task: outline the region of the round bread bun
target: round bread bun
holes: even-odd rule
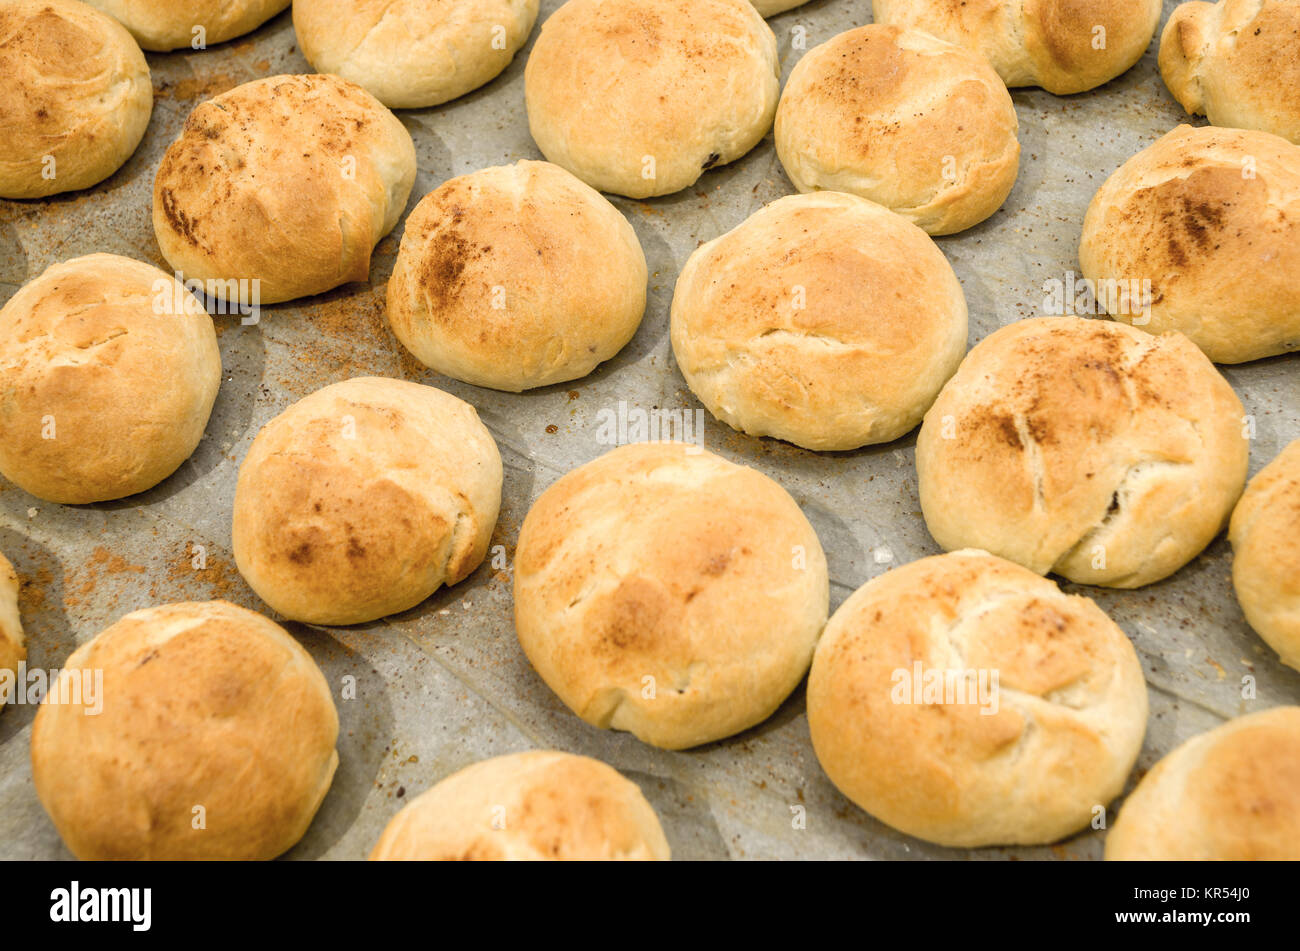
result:
[[[1057,95],[1069,95],[1093,89],[1128,71],[1140,60],[1152,40],[1162,12],[1163,0],[960,0],[873,0],[873,21],[926,31],[979,53],[988,59],[1008,87],[1039,86]]]
[[[233,550],[238,569],[255,592],[283,617],[315,624],[346,625],[370,621],[417,606],[440,587],[464,580],[484,559],[500,506],[503,468],[495,442],[471,405],[436,388],[396,379],[356,378],[330,385],[298,401],[261,428],[240,468],[234,505]]]
[[[25,640],[20,618],[18,601],[20,588],[19,578],[12,564],[0,553],[0,710],[10,697],[3,672],[7,671],[16,678],[18,673],[18,665],[26,659]]]
[[[668,195],[693,185],[706,170],[732,162],[749,152],[770,130],[779,94],[779,62],[775,36],[748,0],[567,0],[543,25],[526,65],[525,93],[530,130],[542,154],[598,190],[636,198]]]
[[[591,758],[561,752],[537,751],[502,756],[476,763],[449,776],[405,806],[389,823],[369,857],[373,860],[457,861],[470,860],[669,860],[670,850],[655,812],[636,785],[605,764]]]
[[[20,289],[0,312],[0,474],[36,497],[57,503],[80,504],[123,498],[151,488],[175,472],[194,452],[203,436],[221,382],[221,359],[213,322],[201,303],[174,278],[151,265],[111,254],[94,254],[53,265]]]
[[[269,860],[287,851],[303,837],[328,790],[337,765],[338,718],[328,684],[313,659],[288,633],[265,617],[223,601],[164,605],[129,613],[71,655],[36,715],[31,736],[32,773],[37,795],[69,850],[81,860]]]
[[[850,800],[881,821],[909,835],[948,847],[1051,844],[1089,825],[1096,807],[1106,805],[1121,792],[1142,746],[1148,710],[1146,687],[1137,654],[1124,632],[1090,599],[1063,594],[1051,581],[985,552],[968,550],[919,560],[885,573],[857,590],[833,615],[817,649],[808,686],[808,722],[816,756],[831,780]]]
[[[397,224],[415,181],[415,144],[399,120],[363,88],[334,76],[282,75],[246,83],[197,106],[161,161],[154,184],[153,224],[164,258],[187,277],[208,283],[211,296],[230,300],[233,288],[223,282],[258,281],[258,303],[274,303],[320,293],[346,283],[368,279],[372,248]]]
[[[1128,797],[1105,842],[1105,860],[1212,861],[1300,861],[1300,706],[1282,706],[1235,718],[1212,730],[1189,739],[1159,761]]]
[[[1199,2],[1183,3],[1173,11],[1163,31],[1159,53],[1159,66],[1166,86],[1188,113],[1206,115],[1213,125],[1264,131],[1300,144],[1300,72],[1300,3],[1295,0],[1223,0],[1217,3]]]
[[[1133,589],[1167,577],[1197,555],[1225,525],[1245,483],[1249,457],[1242,404],[1226,380],[1186,338],[1179,334],[1154,336],[1119,323],[1073,317],[1025,319],[998,330],[973,349],[926,415],[917,441],[916,458],[921,506],[930,532],[945,550],[979,547],[1043,574],[1051,572],[1081,583]]]
[[[775,124],[776,151],[792,183],[799,192],[826,190],[848,192],[873,201],[899,213],[932,235],[959,233],[990,217],[1002,206],[1015,184],[1019,166],[1018,118],[1008,91],[984,60],[962,48],[919,31],[870,24],[841,34],[809,51],[794,68],[780,101]]]
[[[965,355],[968,315],[962,288],[942,252],[927,235],[904,218],[866,200],[839,192],[784,197],[759,211],[734,230],[694,251],[680,275],[670,311],[673,353],[689,386],[714,416],[749,435],[777,437],[812,450],[846,450],[894,440],[914,428]]]
[[[591,725],[631,732],[642,741],[666,749],[685,749],[738,733],[768,718],[803,679],[827,616],[829,597],[828,567],[816,534],[791,496],[768,476],[682,443],[641,443],[620,447],[562,477],[542,494],[526,517],[518,539],[514,580],[515,624],[520,643],[538,674],[569,708]]]
[[[91,187],[115,173],[136,150],[148,126],[153,104],[153,90],[147,62],[132,37],[114,20],[75,0],[7,0],[0,8],[0,99],[0,135],[6,146],[0,154],[0,199],[32,199]]]
[[[645,311],[648,275],[645,257],[632,226],[603,196],[563,169],[545,162],[523,161],[511,166],[490,168],[448,181],[422,199],[408,219],[388,290],[388,320],[396,336],[422,363],[440,373],[476,385],[514,392],[585,377],[600,363],[615,355],[634,335]]]
[[[86,0],[90,5],[115,18],[133,35],[143,49],[160,52],[183,48],[201,49],[247,34],[291,5],[291,0]]]
[[[764,18],[770,17],[802,5],[809,0],[751,0],[752,4]]]
[[[1250,625],[1279,655],[1283,663],[1300,671],[1300,439],[1291,443],[1251,480],[1235,509],[1230,523],[1229,536],[1234,551],[1233,582],[1237,598]]]
[[[446,103],[488,83],[503,71],[526,42],[538,15],[539,0],[343,0],[298,0],[293,5],[293,23],[304,56],[317,72],[335,74],[362,86],[389,108],[422,108]]]
[[[1177,330],[1185,334],[1216,363],[1241,363],[1300,349],[1300,287],[1294,277],[1300,270],[1300,147],[1265,132],[1180,126],[1125,163],[1104,183],[1092,201],[1085,218],[1079,254],[1083,276],[1101,289],[1096,298],[1116,318],[1155,333]]]

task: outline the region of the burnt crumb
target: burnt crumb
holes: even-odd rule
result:
[[[712,168],[720,161],[721,157],[719,153],[714,152],[710,154],[706,160],[702,165],[702,170],[706,171]]]

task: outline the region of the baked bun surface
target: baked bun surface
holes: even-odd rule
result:
[[[1236,596],[1250,625],[1279,655],[1283,663],[1300,671],[1300,439],[1291,443],[1250,481],[1232,515],[1229,536],[1234,551],[1233,580]]]
[[[584,377],[629,342],[640,324],[647,303],[647,264],[632,225],[603,196],[563,169],[545,162],[523,161],[514,165],[490,168],[450,180],[423,198],[408,218],[388,291],[388,320],[396,336],[422,363],[445,375],[480,386],[515,392]]]
[[[5,148],[0,153],[0,198],[31,199],[90,187],[112,175],[128,160],[142,139],[152,113],[153,93],[149,68],[136,42],[119,24],[83,3],[72,0],[7,0],[0,9],[0,133]]]
[[[370,855],[371,860],[455,861],[460,860],[669,860],[670,850],[655,812],[636,785],[605,764],[591,758],[559,752],[539,751],[502,756],[476,763],[449,776],[405,806],[390,822]]]
[[[238,37],[255,29],[274,16],[290,6],[290,0],[86,0],[89,4],[116,19],[132,34],[143,49],[160,52],[186,48],[200,49]]]
[[[802,5],[809,0],[750,0],[762,17],[770,17]]]
[[[165,259],[188,278],[217,283],[216,296],[223,296],[220,281],[260,281],[260,303],[274,303],[324,292],[345,283],[367,280],[373,246],[397,224],[415,180],[416,160],[412,138],[396,117],[361,87],[333,76],[282,75],[246,83],[195,107],[182,132],[163,157],[154,182],[153,220],[156,237]]]
[[[271,859],[285,852],[303,836],[328,790],[339,759],[335,750],[339,723],[329,686],[311,656],[286,632],[265,617],[223,601],[165,605],[128,614],[70,655],[60,676],[75,678],[65,696],[55,687],[42,703],[31,731],[32,774],[38,797],[70,851],[81,860]],[[75,690],[77,684],[95,683],[102,673],[99,689]]]
[[[294,404],[261,428],[240,468],[234,505],[233,551],[240,573],[261,598],[284,617],[309,623],[343,625],[367,622],[414,607],[440,587],[464,580],[484,559],[499,510],[504,470],[495,442],[471,405],[434,387],[385,378],[356,378],[322,388]]]
[[[304,56],[318,72],[335,74],[362,86],[389,108],[421,108],[442,104],[483,86],[503,71],[526,42],[538,15],[538,0],[330,0],[298,0],[293,5],[293,22]]]
[[[808,686],[808,721],[816,755],[827,775],[845,795],[876,818],[905,833],[946,846],[1027,845],[1052,843],[1089,825],[1096,806],[1105,806],[1121,791],[1141,748],[1149,708],[1139,658],[1124,632],[1090,599],[1063,594],[1054,584],[1017,565],[978,551],[967,550],[919,560],[889,571],[859,589],[833,615],[817,649]]]
[[[19,663],[26,659],[25,641],[19,613],[20,580],[11,563],[0,553],[0,671],[10,671],[16,678]],[[0,710],[9,699],[5,690],[0,687]]]
[[[904,216],[932,235],[960,232],[988,218],[1002,206],[1014,186],[1019,166],[1018,120],[1011,97],[997,75],[978,55],[922,32],[870,24],[841,34],[809,51],[795,66],[781,98],[775,122],[776,150],[789,177],[799,192],[826,190],[847,192],[872,200]]]
[[[872,0],[874,22],[923,30],[984,55],[1009,87],[1039,86],[1055,94],[1068,95],[1093,89],[1126,72],[1139,61],[1152,40],[1162,12],[1162,0],[914,0]]]
[[[1192,344],[1180,334],[1157,336],[1115,322],[1071,317],[1024,319],[999,330],[974,347],[927,414],[917,441],[916,458],[921,506],[930,532],[945,550],[979,547],[1043,574],[1054,572],[1079,583],[1131,589],[1163,579],[1195,557],[1225,525],[1246,481],[1248,458],[1243,406],[1228,383]]]
[[[569,708],[593,726],[629,731],[648,744],[669,749],[689,748],[738,733],[768,718],[803,679],[828,612],[829,588],[826,561],[816,534],[789,493],[765,475],[680,442],[625,445],[567,474],[544,492],[527,515],[517,543],[514,586],[516,631],[523,649],[540,676]]]
[[[1116,292],[1106,292],[1116,319],[1139,324],[1150,332],[1182,331],[1216,363],[1239,363],[1300,349],[1300,286],[1294,276],[1300,272],[1300,146],[1264,132],[1180,126],[1125,163],[1100,187],[1085,216],[1079,255],[1083,276]]]
[[[213,321],[196,298],[171,276],[148,264],[115,255],[94,254],[54,265],[21,288],[0,311],[0,473],[31,494],[54,503],[79,504],[122,498],[149,489],[176,471],[193,453],[202,438],[218,392],[222,367]]]
[[[736,229],[694,251],[681,272],[671,308],[671,339],[676,360],[689,386],[714,416],[744,433],[783,439],[813,450],[845,450],[896,439],[914,428],[962,359],[967,341],[967,308],[962,288],[942,252],[921,229],[879,205],[845,193],[824,192],[783,198],[758,211]]]
[[[1212,861],[1300,861],[1300,706],[1283,706],[1235,718],[1210,731],[1189,739],[1159,761],[1128,797],[1106,839],[1106,860]]]
[[[1205,115],[1213,125],[1269,132],[1300,145],[1300,43],[1300,3],[1295,0],[1222,0],[1218,3],[1198,2],[1183,3],[1172,12],[1162,35],[1159,56],[1160,73],[1173,96],[1189,113]]]
[[[704,171],[734,161],[750,151],[770,129],[779,95],[779,63],[775,36],[748,0],[569,0],[545,21],[526,66],[526,101],[531,134],[545,157],[599,190],[639,199],[675,193],[695,183]]]

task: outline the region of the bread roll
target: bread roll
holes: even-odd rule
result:
[[[1252,479],[1232,514],[1229,537],[1234,549],[1233,580],[1237,598],[1250,625],[1279,655],[1283,663],[1300,671],[1300,439],[1291,443]]]
[[[122,498],[149,489],[171,475],[192,455],[202,438],[221,382],[221,360],[213,322],[202,306],[175,278],[148,264],[111,254],[94,254],[54,265],[20,289],[0,312],[0,473],[32,495],[52,502],[79,504]]]
[[[1263,132],[1180,126],[1128,161],[1103,184],[1087,211],[1079,254],[1083,276],[1106,290],[1096,296],[1116,319],[1139,324],[1152,333],[1182,331],[1216,363],[1239,363],[1300,349],[1300,287],[1293,276],[1300,272],[1300,147]]]
[[[1196,2],[1183,3],[1172,12],[1162,35],[1158,61],[1163,79],[1173,96],[1189,113],[1205,115],[1213,125],[1269,132],[1300,144],[1300,48],[1300,3],[1295,0],[1222,0],[1218,3]]]
[[[502,756],[480,762],[454,773],[405,806],[389,823],[370,856],[371,860],[453,861],[460,860],[668,860],[671,854],[656,814],[637,786],[597,759],[565,753],[537,751]]]
[[[478,385],[512,392],[577,379],[617,353],[635,334],[646,307],[647,263],[635,233],[626,219],[601,195],[564,170],[548,163],[525,161],[452,179],[424,197],[409,217],[388,289],[388,320],[397,338],[424,364],[445,375]]]
[[[901,832],[946,846],[1028,845],[1055,842],[1089,825],[1095,810],[1119,795],[1141,749],[1149,706],[1139,659],[1124,632],[1090,599],[1063,594],[1052,582],[985,552],[967,550],[916,561],[883,574],[856,591],[834,614],[818,647],[808,684],[808,721],[816,756],[835,785],[860,807]]]
[[[974,347],[927,414],[918,438],[916,456],[921,506],[931,534],[945,550],[978,547],[1042,573],[1054,572],[1078,583],[1133,589],[1165,578],[1196,556],[1224,526],[1246,480],[1248,457],[1243,407],[1228,383],[1186,338],[1177,333],[1157,337],[1110,321],[1059,317],[1022,320],[999,330]]]
[[[1138,62],[1150,44],[1161,15],[1163,0],[960,0],[873,0],[873,21],[923,30],[986,56],[1008,87],[1039,86],[1057,95],[1069,95],[1095,88],[1126,72]]]
[[[1300,861],[1300,706],[1283,706],[1232,719],[1217,728],[1186,741],[1158,762],[1129,796],[1106,839],[1106,860],[1211,861]]]
[[[318,72],[335,74],[360,85],[390,108],[421,108],[446,103],[486,84],[503,71],[526,42],[538,15],[538,0],[348,0],[298,0],[293,5],[293,22],[304,56]]]
[[[841,34],[808,52],[794,68],[780,101],[775,124],[776,151],[790,179],[800,192],[827,190],[848,192],[885,205],[934,236],[960,232],[986,219],[1002,206],[1014,186],[1019,166],[1018,119],[1010,96],[998,77],[979,56],[922,32],[871,24]]]
[[[153,94],[149,68],[137,44],[120,25],[81,2],[70,0],[6,0],[0,11],[0,134],[5,146],[0,155],[0,198],[31,199],[90,187],[113,175],[134,152],[146,130],[152,112]]]
[[[706,170],[732,162],[750,151],[770,129],[779,93],[779,63],[775,37],[748,0],[567,0],[543,25],[526,66],[526,101],[531,134],[544,155],[598,190],[638,198],[671,194],[693,185]]]
[[[87,0],[90,4],[120,21],[145,50],[162,52],[184,48],[201,49],[247,34],[291,5],[289,0]]]
[[[802,5],[809,0],[750,0],[763,18],[767,18]]]
[[[540,676],[572,711],[593,726],[629,731],[644,742],[669,750],[693,747],[743,731],[769,717],[802,680],[828,612],[829,588],[826,561],[816,534],[792,498],[779,485],[757,471],[679,443],[625,445],[565,475],[544,492],[527,515],[517,542],[514,585],[516,631],[523,649]]]
[[[188,278],[217,283],[213,296],[229,297],[220,281],[259,281],[260,303],[273,303],[320,293],[345,283],[367,280],[372,249],[397,223],[415,180],[416,162],[413,141],[398,119],[362,88],[335,76],[274,76],[241,85],[196,107],[160,164],[154,184],[153,224],[164,258]]]
[[[738,228],[694,251],[679,277],[670,315],[673,352],[688,384],[712,414],[734,428],[755,436],[773,436],[813,450],[845,450],[893,440],[914,428],[963,357],[967,338],[967,310],[962,288],[944,256],[929,237],[905,219],[869,201],[837,192],[785,197],[754,214]]]
[[[433,387],[384,378],[355,378],[323,388],[296,403],[261,428],[240,468],[234,505],[233,551],[240,573],[263,600],[284,617],[310,623],[340,625],[362,623],[415,607],[443,585],[455,584],[469,575],[485,557],[499,510],[503,472],[495,442],[471,405]]]
[[[26,650],[18,603],[20,587],[19,579],[10,562],[0,553],[0,672],[9,671],[16,679],[18,672],[18,665],[26,659]],[[10,698],[3,686],[6,678],[0,673],[0,710]]]
[[[288,850],[302,837],[329,789],[337,764],[338,719],[328,683],[309,654],[281,628],[262,616],[223,601],[168,605],[136,611],[122,618],[70,655],[56,685],[39,707],[31,735],[32,773],[37,794],[70,851],[82,860],[269,860]]]

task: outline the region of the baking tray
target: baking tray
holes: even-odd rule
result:
[[[402,227],[379,243],[369,283],[263,310],[259,325],[216,317],[225,376],[205,440],[177,474],[147,493],[114,503],[69,507],[46,503],[0,482],[0,546],[23,578],[21,607],[32,667],[59,668],[74,648],[130,610],[159,603],[220,598],[268,611],[237,574],[230,551],[230,517],[238,464],[259,428],[288,404],[328,383],[359,375],[400,377],[439,386],[474,404],[498,442],[506,468],[502,512],[493,538],[512,558],[519,527],[532,501],[560,475],[608,450],[597,438],[602,409],[698,409],[670,355],[667,314],[677,273],[692,250],[791,190],[768,136],[752,153],[677,195],[644,202],[613,199],[638,232],[652,272],[648,310],[638,334],[622,352],[585,379],[516,396],[480,389],[428,372],[405,353],[384,323],[384,293]],[[390,818],[405,802],[453,771],[483,758],[533,748],[553,748],[596,756],[638,782],[659,813],[676,859],[872,858],[1099,859],[1103,834],[1092,831],[1052,847],[947,850],[896,833],[847,802],[822,774],[810,747],[802,687],[768,721],[739,736],[690,751],[668,753],[587,725],[565,709],[532,671],[513,636],[509,572],[484,563],[469,579],[403,614],[346,630],[288,624],[336,687],[347,674],[358,678],[357,700],[339,700],[341,766],[309,833],[287,858],[363,859]],[[1138,67],[1098,91],[1063,99],[1038,90],[1013,90],[1024,147],[1019,181],[1001,213],[967,233],[938,240],[964,286],[971,310],[971,345],[1002,325],[1041,313],[1044,283],[1074,270],[1083,213],[1108,173],[1186,118],[1159,81],[1154,44]],[[1095,598],[1135,642],[1150,686],[1151,716],[1135,779],[1178,742],[1238,714],[1300,700],[1300,673],[1284,668],[1245,623],[1231,591],[1229,546],[1222,537],[1171,579],[1130,593],[1066,586]],[[307,70],[287,12],[247,37],[200,52],[148,55],[157,97],[153,117],[140,150],[116,175],[95,189],[36,202],[0,202],[0,304],[51,263],[100,250],[163,266],[151,225],[151,184],[163,152],[197,103],[247,80]],[[861,584],[898,564],[939,552],[921,518],[914,465],[914,437],[856,452],[819,454],[738,434],[708,418],[703,435],[707,448],[773,476],[797,499],[818,531],[830,562],[833,609]],[[445,179],[484,167],[540,156],[529,136],[523,101],[524,51],[497,81],[444,107],[398,113],[415,140],[420,170],[408,209]],[[0,715],[0,858],[69,858],[33,792],[28,753],[34,707],[12,705]],[[1300,354],[1224,369],[1258,426],[1251,459],[1252,475],[1300,432]],[[769,21],[779,40],[784,78],[806,48],[871,19],[868,0],[818,0]],[[1242,677],[1254,677],[1255,698],[1243,700]],[[560,3],[543,0],[543,20]]]

